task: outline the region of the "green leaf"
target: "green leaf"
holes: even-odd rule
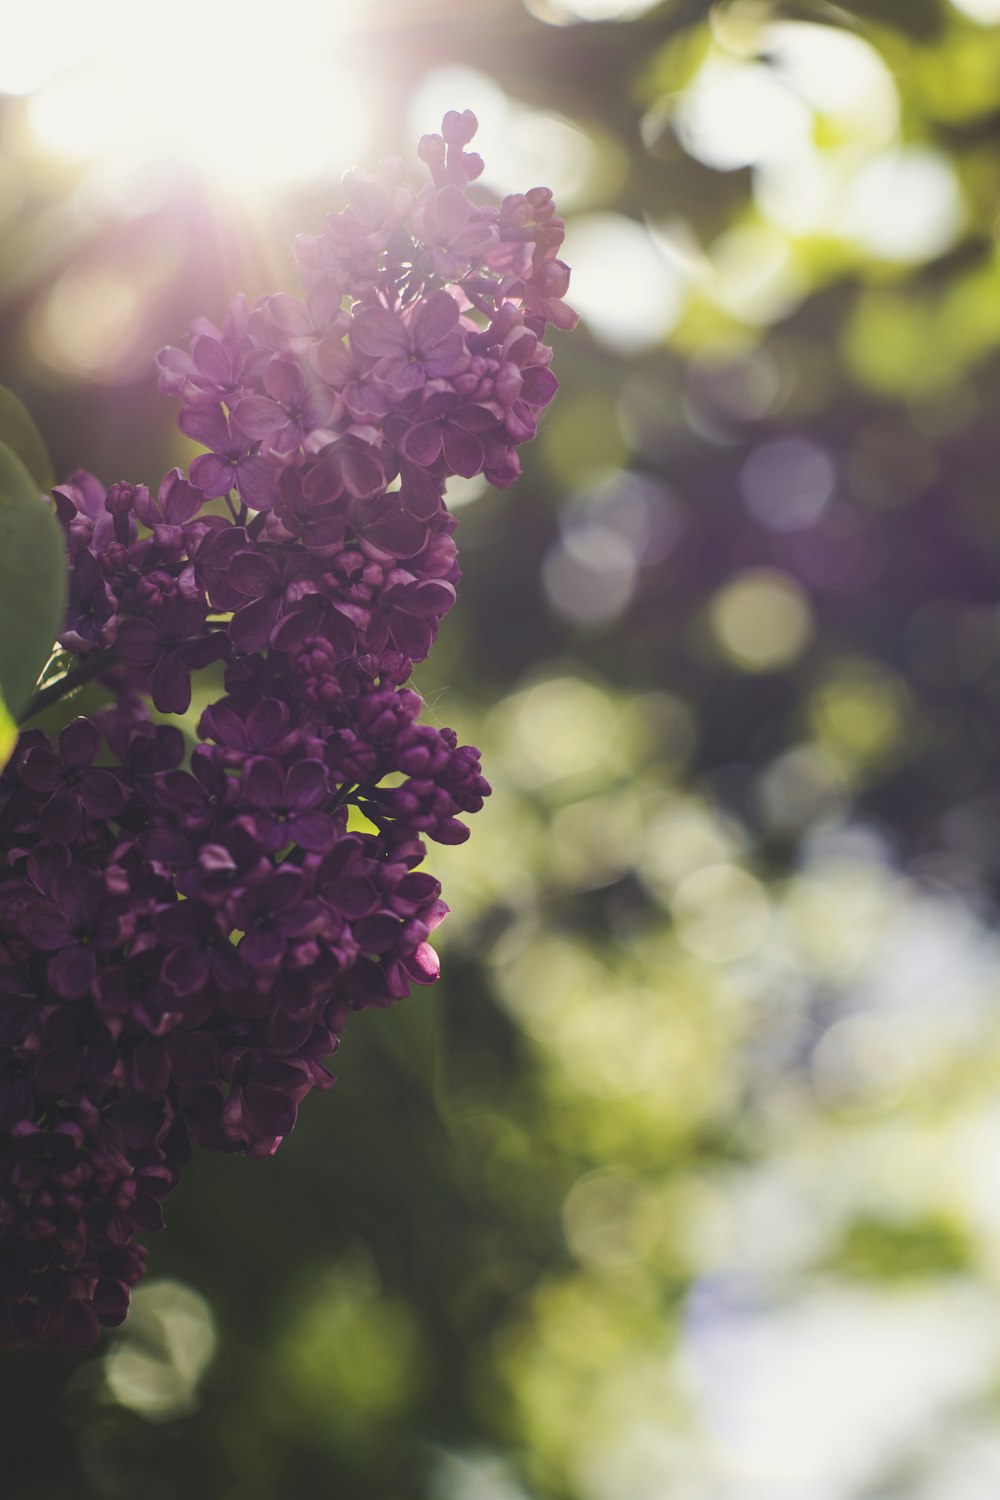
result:
[[[30,700],[38,677],[48,662],[54,640],[63,622],[67,592],[67,564],[64,538],[52,506],[43,500],[30,473],[14,451],[0,440],[0,689],[11,717],[19,716]]]
[[[55,482],[55,475],[45,443],[30,413],[23,403],[12,391],[0,384],[0,441],[8,446],[20,460],[39,489],[44,492],[51,490]]]
[[[18,728],[16,723],[9,713],[1,693],[0,696],[0,771],[7,764],[16,746],[18,735]]]

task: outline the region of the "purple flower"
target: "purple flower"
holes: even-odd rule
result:
[[[499,424],[497,414],[487,407],[466,401],[444,382],[434,382],[432,387],[426,387],[419,421],[406,432],[401,444],[402,455],[421,468],[431,468],[442,459],[447,473],[471,478],[482,471],[487,456],[482,436],[495,431]]]
[[[201,634],[207,616],[204,602],[178,597],[165,606],[158,620],[131,618],[123,622],[119,632],[118,651],[126,664],[146,674],[153,702],[161,712],[179,714],[186,712],[191,700],[190,673],[220,659],[226,651],[225,637],[219,633]]]
[[[153,533],[154,539],[160,547],[170,550],[179,549],[184,541],[183,527],[198,514],[205,502],[205,493],[188,481],[180,470],[175,467],[162,478],[155,502],[146,490],[136,495],[135,506],[136,515]]]
[[[270,853],[275,853],[293,844],[309,851],[324,851],[333,840],[335,824],[322,807],[330,798],[326,769],[321,760],[296,760],[286,774],[275,760],[256,756],[246,763],[243,778],[243,797],[249,806],[255,833],[262,847]]]
[[[274,971],[284,958],[289,942],[321,926],[321,913],[317,903],[308,899],[306,882],[302,872],[283,864],[258,883],[246,889],[237,900],[235,910],[237,921],[245,934],[238,947],[239,956],[253,969]]]
[[[425,548],[433,526],[412,514],[400,492],[390,492],[355,507],[357,514],[352,517],[359,540],[373,547],[389,561],[412,559]]]
[[[290,454],[300,447],[314,429],[331,427],[339,415],[337,403],[329,388],[317,382],[307,383],[301,367],[292,361],[278,358],[268,364],[262,378],[266,395],[247,395],[237,403],[233,412],[234,422],[252,439],[261,440],[278,453]]]
[[[247,1053],[234,1072],[231,1091],[224,1110],[224,1123],[228,1134],[254,1156],[272,1155],[282,1137],[290,1132],[295,1123],[299,1103],[314,1085],[309,1069],[301,1062],[271,1057],[265,1054]]]
[[[85,816],[108,819],[120,811],[124,800],[121,783],[112,772],[92,765],[101,748],[102,738],[97,726],[88,718],[77,718],[60,732],[57,752],[41,744],[30,749],[23,759],[21,774],[24,784],[32,790],[48,796],[40,817],[40,829],[44,837],[70,843],[79,835]]]
[[[243,296],[234,299],[221,330],[205,318],[196,320],[191,329],[192,339],[190,356],[175,348],[166,348],[157,356],[162,390],[179,394],[194,402],[227,400],[245,378],[252,378],[255,369],[263,362],[248,337],[249,310]]]
[[[303,596],[302,600],[289,610],[274,635],[274,645],[282,652],[294,651],[307,639],[320,638],[328,642],[340,661],[347,662],[354,653],[357,634],[354,624],[346,610],[323,595],[317,593]]]
[[[245,756],[263,754],[270,750],[280,753],[295,742],[287,737],[290,718],[290,712],[286,704],[274,698],[264,698],[255,704],[244,719],[224,703],[218,703],[207,708],[199,723],[198,730],[202,738],[213,740],[224,749],[235,753],[227,758],[231,764],[239,764]]]
[[[352,343],[363,354],[376,360],[373,373],[376,381],[399,400],[422,388],[426,381],[451,375],[466,357],[463,336],[459,329],[458,305],[446,291],[435,291],[424,297],[409,311],[406,319],[383,308],[364,309],[356,315],[351,332]]]
[[[274,500],[276,475],[266,459],[256,454],[257,445],[232,418],[227,418],[219,406],[188,406],[181,414],[179,425],[187,435],[202,443],[212,451],[195,459],[191,467],[191,480],[210,498],[226,496],[235,488],[247,505],[256,510],[268,510]]]
[[[248,652],[260,650],[267,646],[277,623],[295,602],[315,591],[317,570],[310,558],[260,550],[247,550],[236,554],[230,563],[229,586],[246,601],[237,609],[229,626],[229,638],[238,650]]]
[[[417,195],[398,160],[344,178],[348,204],[296,248],[307,295],[233,301],[222,327],[197,319],[187,352],[170,348],[159,355],[161,386],[181,397],[181,429],[209,450],[149,490],[76,472],[53,495],[70,557],[70,604],[61,642],[80,655],[100,649],[101,687],[116,699],[94,718],[69,722],[54,748],[39,730],[26,731],[0,780],[0,827],[7,857],[0,879],[0,1343],[92,1346],[101,1325],[120,1323],[145,1261],[137,1236],[162,1226],[162,1205],[194,1143],[265,1157],[293,1126],[303,1098],[333,1082],[325,1064],[349,1015],[363,1007],[388,1005],[438,974],[429,936],[446,911],[438,881],[423,868],[426,838],[457,844],[489,791],[476,749],[420,719],[421,698],[401,685],[429,650],[461,576],[443,486],[453,473],[507,485],[556,387],[543,328],[572,325],[559,249],[564,229],[545,188],[485,206],[467,195],[483,164],[468,147],[477,122],[455,111],[419,148],[434,180]],[[224,660],[224,695],[203,712],[189,760],[180,728],[151,722],[145,695],[161,714],[185,714],[191,702],[191,673]],[[366,815],[374,833],[348,832],[351,811]]]
[[[164,982],[179,996],[186,997],[200,993],[210,981],[226,992],[235,991],[247,981],[246,969],[214,911],[201,907],[196,901],[189,900],[169,905],[155,914],[152,925],[158,938],[169,950],[161,969]]]
[[[46,977],[53,990],[64,999],[77,999],[85,994],[96,976],[98,953],[105,954],[115,946],[120,932],[120,921],[116,916],[102,909],[103,892],[100,877],[92,871],[75,866],[55,877],[51,901],[39,900],[28,906],[21,919],[25,936],[39,951],[55,953],[46,965]]]
[[[478,127],[477,118],[471,110],[459,111],[448,111],[443,119],[441,135],[429,134],[421,138],[418,149],[421,157],[429,166],[435,183],[439,186],[451,182],[463,187],[480,176],[484,168],[483,160],[475,153],[466,153],[463,148],[474,138]]]
[[[472,267],[484,260],[499,241],[499,232],[495,224],[484,218],[467,197],[463,189],[450,181],[424,201],[414,212],[414,227],[418,238],[423,241],[433,274],[447,281],[458,281],[468,273]]]
[[[80,550],[88,548],[92,541],[96,524],[105,513],[106,492],[98,479],[84,470],[75,470],[65,484],[58,486],[53,492],[57,516],[66,530],[70,555],[73,559]]]
[[[366,425],[380,422],[387,415],[391,404],[388,395],[375,382],[371,367],[371,360],[364,357],[357,348],[348,347],[339,336],[325,339],[317,346],[315,361],[319,374],[335,391],[353,422],[357,424]]]
[[[306,492],[321,503],[334,501],[345,493],[355,498],[367,498],[384,490],[388,478],[383,460],[372,442],[355,434],[348,434],[337,439],[320,450],[315,465],[305,477]]]
[[[114,643],[118,632],[117,600],[94,554],[84,547],[75,556],[70,574],[66,623],[60,635],[60,644],[67,649],[81,654],[95,648],[106,648]]]
[[[278,495],[269,519],[268,536],[276,541],[300,540],[312,555],[321,557],[336,551],[343,542],[347,523],[344,500],[348,497],[341,492],[328,501],[310,492],[300,469],[289,467],[283,471],[278,482]]]
[[[346,288],[343,282],[335,278],[319,276],[311,286],[304,301],[290,294],[280,293],[261,298],[250,315],[250,329],[255,339],[266,349],[299,357],[311,351],[320,340],[334,334],[342,334],[350,324],[349,315],[340,309]]]
[[[7,1131],[0,1154],[0,1348],[34,1343],[87,1350],[95,1344],[101,1325],[115,1326],[126,1316],[130,1288],[144,1272],[145,1252],[132,1242],[137,1231],[154,1231],[163,1224],[159,1203],[177,1182],[177,1163],[155,1146],[143,1165],[130,1161],[121,1134],[86,1097],[74,1105],[47,1109],[45,1125],[27,1116]]]
[[[396,649],[415,662],[425,659],[436,635],[441,618],[454,604],[456,595],[453,585],[442,580],[418,580],[403,572],[400,581],[387,590],[380,609],[366,635],[367,645],[377,652],[390,640]]]

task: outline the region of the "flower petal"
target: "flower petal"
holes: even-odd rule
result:
[[[59,734],[59,752],[67,771],[83,771],[91,765],[101,744],[100,732],[90,719],[80,717],[70,722]]]
[[[383,308],[364,309],[355,316],[351,332],[351,343],[364,354],[375,358],[408,355],[410,350],[410,341],[407,330],[399,317]]]

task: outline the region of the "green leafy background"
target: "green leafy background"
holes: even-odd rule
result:
[[[884,0],[869,4],[665,3],[589,23],[565,0],[369,3],[367,64],[380,95],[376,147],[411,155],[414,110],[472,106],[530,180],[551,180],[565,206],[583,328],[556,341],[561,392],[512,492],[457,491],[465,585],[432,660],[417,675],[431,715],[481,747],[496,790],[465,848],[432,851],[454,913],[441,931],[441,986],[348,1028],[332,1095],[311,1101],[273,1163],[199,1159],[173,1198],[130,1321],[87,1360],[22,1352],[3,1359],[5,1493],[14,1499],[277,1500],[300,1494],[366,1500],[993,1500],[1000,1491],[1000,979],[995,923],[1000,857],[1000,494],[1000,29],[984,1]],[[24,101],[0,98],[0,217],[0,377],[36,411],[61,475],[81,462],[108,481],[149,479],[186,456],[149,361],[197,312],[219,317],[230,294],[293,284],[285,244],[335,201],[330,184],[287,194],[253,235],[193,180],[144,208],[79,210],[82,176],[47,161],[26,136]]]
[[[0,765],[4,764],[15,744],[14,725],[28,707],[36,684],[48,661],[64,617],[67,593],[67,566],[65,542],[50,500],[42,495],[54,482],[45,447],[26,409],[12,393],[0,388]]]

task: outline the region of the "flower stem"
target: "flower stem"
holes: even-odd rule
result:
[[[107,648],[90,654],[76,667],[57,680],[37,690],[20,719],[22,725],[46,708],[77,690],[89,681],[100,675],[114,664],[116,658],[113,648]]]

